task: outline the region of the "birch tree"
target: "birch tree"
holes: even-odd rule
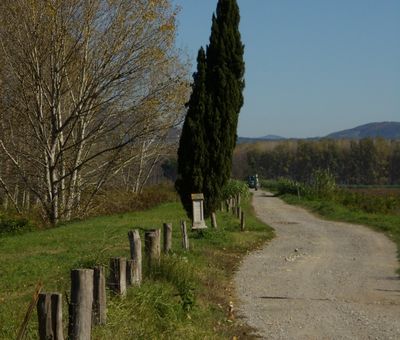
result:
[[[0,4],[1,27],[0,36],[3,59],[3,79],[0,149],[12,168],[12,172],[38,201],[43,209],[43,213],[51,224],[83,214],[90,205],[90,201],[111,176],[118,174],[124,167],[138,160],[140,155],[125,151],[137,146],[138,141],[148,140],[177,124],[183,115],[187,89],[187,70],[174,46],[176,9],[166,0],[4,0]],[[0,186],[9,191],[10,177],[0,173]]]

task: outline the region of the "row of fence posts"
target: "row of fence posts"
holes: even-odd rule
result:
[[[221,211],[231,212],[234,216],[240,220],[240,229],[241,231],[245,231],[245,214],[243,210],[242,212],[241,205],[241,198],[240,194],[237,194],[237,195],[226,200],[221,202]]]
[[[142,284],[142,244],[139,230],[128,231],[128,236],[130,247],[130,258],[120,257],[110,258],[108,280],[107,280],[104,266],[96,266],[92,269],[71,269],[71,290],[69,300],[67,299],[69,315],[68,340],[90,340],[92,325],[105,325],[107,320],[106,297],[106,284],[114,294],[122,297],[126,295],[127,287]],[[37,305],[39,340],[63,340],[62,293],[40,293],[38,298]],[[148,268],[160,263],[161,255],[161,229],[152,229],[144,231],[144,251]],[[172,223],[163,223],[163,254],[170,253],[172,245]],[[189,250],[189,242],[186,221],[181,221],[182,244],[183,250]]]
[[[92,269],[71,269],[71,289],[68,309],[69,313],[68,340],[85,340],[90,339],[92,326],[106,324],[107,317],[106,300],[106,284],[114,294],[122,297],[126,295],[127,287],[142,284],[142,245],[139,230],[130,230],[128,234],[130,249],[130,258],[122,257],[115,257],[110,259],[108,280],[107,280],[104,266],[96,266]],[[62,293],[40,293],[37,304],[39,335],[39,340],[63,340]],[[152,229],[144,231],[144,251],[148,268],[150,268],[155,264],[159,264],[161,256],[161,229]],[[236,218],[240,219],[240,230],[245,231],[245,217],[240,205],[240,195],[230,198],[221,204],[221,211],[231,212]],[[167,254],[171,251],[172,243],[172,223],[163,223],[163,253]],[[182,220],[181,224],[182,246],[184,250],[189,250],[189,241],[186,221]],[[216,213],[212,213],[211,218],[212,226],[217,229]]]

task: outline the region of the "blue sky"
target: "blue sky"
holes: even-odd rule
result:
[[[375,121],[400,121],[400,0],[238,0],[241,13],[241,24],[240,28],[245,49],[246,75],[245,104],[240,113],[238,135],[243,136],[262,136],[268,134],[276,134],[288,137],[303,137],[322,136],[331,132]],[[177,46],[187,51],[194,66],[198,48],[208,43],[212,14],[215,10],[217,0],[173,0],[180,8]]]

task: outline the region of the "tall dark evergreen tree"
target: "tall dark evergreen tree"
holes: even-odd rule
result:
[[[239,113],[243,104],[244,72],[244,63],[243,59],[244,47],[241,41],[239,26],[240,17],[239,10],[236,0],[218,0],[216,13],[212,18],[211,36],[206,55],[203,49],[199,50],[197,72],[194,76],[193,92],[188,104],[188,113],[183,127],[178,154],[178,178],[176,186],[184,206],[190,216],[191,208],[190,193],[199,192],[205,193],[205,215],[208,216],[211,212],[215,211],[220,204],[222,189],[229,179],[231,174],[232,156],[237,137],[236,133]]]
[[[206,77],[206,58],[204,49],[200,48],[197,59],[197,71],[193,76],[192,93],[188,103],[188,110],[181,134],[178,152],[178,177],[175,186],[181,198],[182,203],[189,216],[191,215],[191,199],[190,194],[202,192],[203,188],[204,178],[203,172],[205,167],[206,151],[206,141],[204,119],[207,98],[205,85]]]
[[[239,30],[240,15],[236,0],[218,0],[216,15],[213,15],[210,42],[207,48],[207,70],[206,85],[208,97],[208,106],[205,116],[205,125],[207,136],[208,153],[206,170],[204,178],[203,192],[205,196],[205,209],[207,214],[216,210],[220,203],[222,190],[229,179],[231,174],[232,156],[237,137],[236,133],[239,113],[243,104],[244,74],[244,63],[243,59],[244,49]]]

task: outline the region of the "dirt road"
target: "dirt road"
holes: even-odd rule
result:
[[[247,322],[258,330],[261,338],[269,339],[400,339],[400,281],[395,272],[398,267],[395,244],[381,234],[361,226],[322,220],[298,207],[288,205],[279,199],[261,191],[256,191],[253,203],[258,216],[276,230],[277,237],[262,249],[247,256],[236,274],[235,283],[240,302],[239,313],[246,318]]]

